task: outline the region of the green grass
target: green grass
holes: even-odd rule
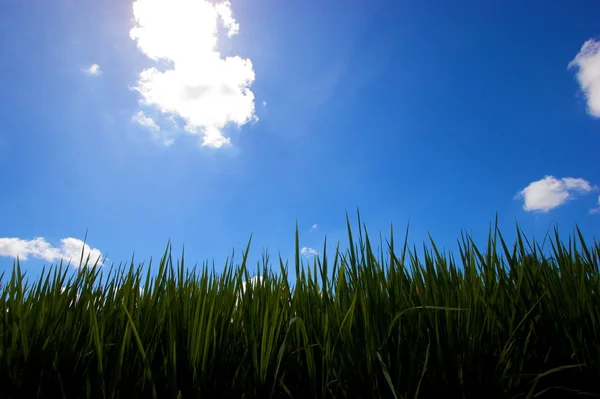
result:
[[[587,244],[578,229],[565,241],[556,232],[548,238],[550,254],[545,256],[539,243],[529,243],[519,230],[515,244],[506,244],[497,228],[491,228],[486,249],[478,249],[468,236],[461,236],[457,255],[440,253],[432,240],[420,253],[407,247],[407,236],[398,244],[391,233],[384,250],[376,251],[364,228],[355,237],[348,222],[349,250],[323,248],[321,256],[308,264],[301,261],[297,229],[295,258],[290,268],[282,258],[272,262],[266,254],[257,268],[263,283],[243,285],[256,275],[247,264],[248,246],[238,267],[229,258],[220,274],[207,264],[199,268],[187,268],[182,258],[174,261],[169,247],[153,275],[146,266],[133,264],[111,268],[88,264],[70,276],[68,266],[51,266],[36,282],[28,283],[16,261],[11,275],[0,278],[0,396],[20,398],[136,398],[194,398],[201,397],[244,398],[292,397],[297,398],[352,397],[413,398],[526,398],[600,396],[600,268],[600,244]],[[295,273],[295,284],[290,287],[288,273]]]

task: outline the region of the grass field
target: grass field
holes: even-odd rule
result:
[[[321,256],[308,263],[301,260],[297,230],[295,259],[289,262],[264,256],[257,275],[247,263],[248,247],[239,266],[229,259],[218,274],[207,264],[195,269],[187,266],[182,258],[174,261],[169,247],[151,275],[146,264],[114,267],[86,265],[70,276],[68,266],[52,266],[36,281],[25,280],[17,261],[11,276],[5,274],[0,281],[0,396],[18,398],[178,398],[220,397],[227,398],[512,398],[583,397],[600,397],[600,243],[586,241],[577,229],[570,238],[559,237],[557,230],[546,238],[547,252],[539,242],[528,242],[520,231],[515,242],[506,243],[497,228],[492,227],[486,247],[478,249],[467,235],[461,237],[456,254],[440,253],[432,241],[419,251],[407,247],[407,237],[394,241],[393,232],[378,252],[362,227],[355,236],[348,223],[349,250],[323,247]],[[295,274],[295,283],[290,287],[289,273]]]

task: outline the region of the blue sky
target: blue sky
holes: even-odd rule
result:
[[[282,2],[271,0],[212,2],[198,0],[6,1],[0,11],[0,121],[0,271],[10,270],[17,254],[30,275],[38,274],[42,265],[65,259],[80,250],[87,229],[90,252],[116,262],[160,256],[170,238],[177,253],[184,244],[188,263],[212,259],[220,266],[235,247],[238,255],[253,233],[252,259],[258,260],[263,248],[291,259],[297,219],[303,247],[320,251],[325,235],[331,244],[345,239],[345,211],[354,216],[357,206],[371,233],[387,232],[392,222],[400,235],[410,219],[412,240],[421,244],[429,231],[440,245],[453,250],[462,228],[482,240],[498,211],[500,226],[511,239],[517,221],[527,234],[540,237],[556,225],[567,235],[577,223],[589,239],[600,233],[600,159],[600,3],[590,0],[576,2],[506,1],[499,5],[478,1],[327,1]]]

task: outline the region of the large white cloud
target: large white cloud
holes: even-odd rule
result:
[[[569,67],[575,67],[578,69],[577,74],[577,79],[583,92],[587,99],[587,105],[588,111],[592,116],[600,118],[600,41],[590,39],[584,43],[576,57],[569,63]]]
[[[229,1],[215,3],[204,0],[136,0],[133,4],[135,25],[130,32],[130,37],[137,42],[138,48],[149,58],[155,61],[166,61],[168,65],[164,71],[154,67],[141,71],[135,90],[140,93],[142,103],[156,108],[167,115],[175,115],[185,120],[185,130],[189,133],[202,136],[204,146],[219,148],[230,143],[230,138],[223,136],[223,129],[230,124],[240,126],[257,119],[255,113],[254,94],[249,88],[256,78],[251,61],[237,56],[222,57],[217,48],[219,24],[226,29],[228,38],[239,33],[239,26],[234,18]]]
[[[81,255],[83,249],[83,258],[84,264],[89,255],[89,265],[93,265],[98,259],[98,264],[101,264],[103,259],[101,251],[91,247],[80,239],[68,237],[60,240],[60,246],[54,247],[42,237],[37,237],[31,240],[26,240],[18,238],[0,238],[0,256],[18,258],[23,261],[31,257],[45,260],[49,262],[56,262],[60,261],[69,262],[74,266],[79,266]]]
[[[547,212],[557,207],[562,205],[577,195],[589,193],[595,189],[589,182],[581,178],[574,178],[568,177],[559,179],[552,176],[545,176],[543,179],[532,182],[518,193],[516,197],[524,199],[523,208],[527,211],[536,211]]]

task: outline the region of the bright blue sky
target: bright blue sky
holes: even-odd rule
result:
[[[462,228],[482,238],[498,211],[502,228],[511,239],[516,220],[527,233],[541,236],[556,223],[566,235],[577,223],[589,239],[600,234],[600,214],[590,211],[598,206],[600,178],[600,43],[600,2],[504,1],[501,6],[479,1],[315,1],[233,0],[217,10],[231,10],[236,22],[219,28],[216,53],[211,53],[205,27],[218,16],[213,7],[191,8],[197,0],[168,0],[165,11],[155,8],[162,1],[138,0],[140,13],[148,24],[135,41],[129,33],[134,27],[133,0],[92,2],[68,0],[22,2],[7,0],[0,11],[0,186],[0,271],[11,269],[15,254],[29,257],[22,265],[31,274],[76,247],[77,240],[61,242],[64,238],[82,239],[88,228],[88,243],[116,262],[160,256],[170,238],[178,252],[184,243],[188,262],[214,259],[219,266],[234,247],[239,253],[253,232],[253,259],[258,259],[264,246],[287,257],[292,256],[295,221],[299,222],[302,246],[320,249],[326,234],[331,244],[345,238],[345,210],[353,215],[357,206],[373,235],[394,223],[399,235],[411,220],[411,237],[419,244],[429,231],[441,246],[454,249]],[[136,91],[142,71],[157,66],[159,76],[147,79],[145,89]],[[252,63],[239,62],[230,68],[224,57],[236,55]],[[160,83],[161,75],[175,67],[177,71]],[[166,56],[157,64],[147,54]]]

